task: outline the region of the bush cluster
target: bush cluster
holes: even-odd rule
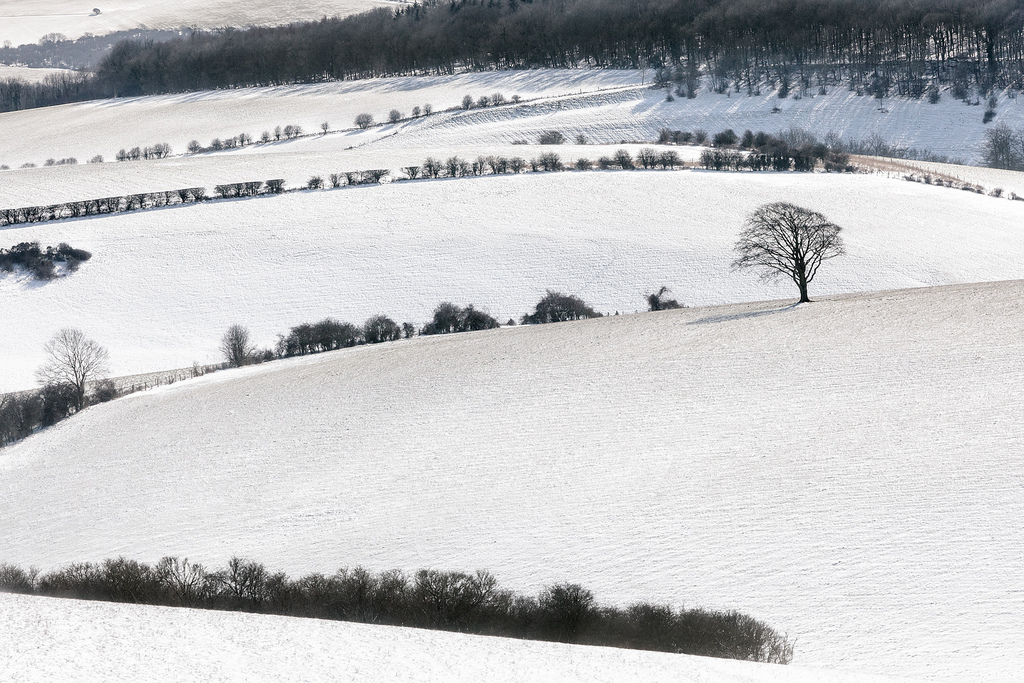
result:
[[[784,135],[776,136],[760,131],[746,130],[741,137],[730,128],[714,135],[712,139],[713,148],[701,153],[700,165],[706,169],[715,170],[787,171],[812,172],[821,164],[828,172],[851,172],[855,170],[849,163],[849,156],[839,144],[830,145],[803,131],[793,130]]]
[[[391,625],[549,641],[619,647],[783,664],[792,660],[794,644],[766,624],[741,613],[679,608],[641,602],[623,608],[598,604],[592,592],[577,583],[561,583],[548,586],[534,597],[502,588],[492,574],[483,570],[472,573],[423,569],[411,575],[395,570],[373,573],[362,568],[342,569],[331,575],[313,573],[294,580],[257,562],[234,557],[222,569],[211,571],[186,559],[166,556],[153,566],[123,557],[98,563],[77,563],[42,575],[9,565],[0,565],[0,590],[57,597],[241,611]]]
[[[141,159],[160,159],[165,158],[171,154],[171,148],[169,144],[165,143],[158,143],[154,146],[141,148],[137,146],[127,150],[122,147],[115,156],[116,161],[135,161]]]
[[[81,264],[91,258],[91,253],[85,250],[73,248],[66,243],[61,243],[56,247],[48,246],[43,250],[38,242],[24,242],[7,249],[0,248],[0,272],[14,272],[15,269],[20,268],[32,273],[35,279],[50,280],[58,277],[56,264],[63,264],[68,272],[75,272]]]

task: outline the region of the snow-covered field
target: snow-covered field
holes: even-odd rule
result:
[[[1020,640],[1024,491],[1017,460],[1024,447],[1019,417],[1024,394],[1024,280],[843,296],[793,308],[787,301],[743,304],[417,339],[221,372],[94,407],[0,453],[0,559],[44,568],[125,554],[145,561],[176,553],[217,567],[237,552],[294,574],[360,564],[373,568],[490,568],[510,588],[531,592],[548,583],[570,579],[591,587],[602,602],[649,600],[743,610],[796,637],[798,665],[952,680],[1017,681],[1024,657]]]
[[[894,678],[658,653],[490,638],[410,629],[245,614],[57,600],[0,594],[0,680],[27,683],[61,680],[155,682],[303,682],[404,683],[414,681],[457,683],[621,683],[884,683],[897,683]]]
[[[980,160],[986,126],[981,123],[982,112],[947,95],[935,106],[925,100],[887,99],[880,111],[878,101],[837,87],[827,95],[781,100],[768,92],[750,98],[744,94],[719,95],[703,89],[695,100],[665,101],[664,91],[649,88],[651,74],[637,71],[533,70],[466,74],[441,77],[378,79],[322,84],[245,89],[99,101],[0,115],[6,134],[0,142],[0,162],[12,167],[72,156],[83,162],[98,154],[110,161],[119,149],[168,142],[176,153],[182,153],[193,138],[206,145],[213,139],[246,133],[258,139],[263,131],[290,124],[301,125],[307,133],[317,133],[325,120],[337,132],[284,144],[264,145],[214,156],[328,153],[344,163],[349,146],[372,150],[384,166],[410,159],[409,150],[433,149],[452,150],[511,144],[522,139],[534,141],[541,130],[558,129],[570,140],[583,133],[591,143],[656,140],[660,128],[717,132],[726,128],[778,131],[800,126],[822,137],[831,131],[846,139],[866,139],[874,134],[891,143],[922,148],[975,163]],[[431,103],[436,112],[458,105],[466,93],[476,98],[496,92],[534,100],[518,105],[445,113],[359,134],[341,129],[352,128],[355,115],[366,112],[383,122],[392,108],[408,116],[413,107]],[[1024,103],[1001,96],[996,122],[1024,128]],[[22,180],[13,172],[4,175],[7,196]],[[417,153],[405,164],[421,161]],[[140,171],[124,169],[126,176]]]
[[[5,0],[0,7],[0,43],[9,40],[14,45],[36,42],[45,35],[57,32],[73,40],[87,33],[99,35],[142,27],[152,29],[174,29],[187,26],[195,26],[203,29],[283,24],[300,20],[318,20],[325,16],[343,16],[387,5],[379,0],[310,0],[300,3],[272,0],[182,0],[170,3],[153,0],[100,0],[95,5],[71,0]]]
[[[8,79],[12,78],[34,83],[44,81],[46,77],[52,74],[57,75],[75,73],[67,69],[22,67],[5,65],[0,65],[0,80]]]
[[[218,340],[231,323],[248,325],[259,344],[269,346],[291,326],[329,316],[360,322],[379,312],[422,325],[441,300],[477,304],[503,322],[528,312],[548,287],[579,295],[605,313],[645,309],[644,295],[666,283],[687,304],[716,304],[794,296],[793,284],[762,284],[754,274],[731,272],[732,248],[748,214],[761,203],[786,199],[823,212],[844,228],[849,255],[825,265],[811,293],[850,292],[1024,277],[1024,207],[1021,203],[873,176],[730,173],[695,171],[593,171],[409,182],[226,201],[0,230],[5,245],[37,240],[46,246],[65,241],[94,255],[76,274],[44,284],[14,275],[0,276],[0,318],[9,321],[0,340],[0,384],[6,391],[30,387],[47,339],[61,327],[76,326],[110,349],[115,376],[219,361]]]

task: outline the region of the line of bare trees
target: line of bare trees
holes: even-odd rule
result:
[[[767,624],[739,612],[675,608],[669,605],[638,602],[624,608],[599,604],[592,592],[577,583],[559,583],[548,586],[532,597],[503,588],[487,570],[471,573],[422,569],[411,575],[395,570],[373,573],[362,568],[342,569],[331,575],[315,573],[294,579],[254,561],[233,557],[224,568],[212,571],[190,560],[167,556],[153,565],[123,558],[96,563],[77,563],[43,574],[10,565],[0,565],[0,591],[59,597],[251,612],[401,626],[529,639],[658,651],[783,664],[791,662],[795,644]]]

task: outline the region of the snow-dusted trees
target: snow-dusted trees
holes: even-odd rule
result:
[[[365,130],[374,125],[374,121],[373,116],[367,113],[362,113],[357,115],[354,122],[357,127],[361,129]]]
[[[248,364],[255,354],[255,348],[251,341],[249,330],[241,325],[235,324],[230,327],[221,339],[220,350],[226,361],[230,366],[237,367]]]
[[[553,291],[547,290],[546,295],[537,303],[534,314],[523,315],[521,322],[525,324],[538,324],[560,322],[598,317],[602,316],[576,296]]]
[[[106,373],[109,356],[108,351],[96,342],[87,338],[81,330],[70,328],[63,328],[43,346],[48,359],[36,372],[37,380],[46,387],[65,387],[70,390],[72,403],[75,410],[80,410],[85,406],[86,387],[88,382],[99,379]]]
[[[761,206],[748,217],[746,229],[742,232],[735,248],[740,255],[732,264],[735,269],[755,268],[761,270],[762,280],[783,276],[790,277],[799,288],[801,303],[810,301],[807,289],[823,261],[845,254],[843,242],[840,236],[841,228],[827,220],[823,214],[785,202],[777,202]]]

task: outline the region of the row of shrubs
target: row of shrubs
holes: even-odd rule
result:
[[[74,248],[63,242],[56,247],[48,246],[43,250],[38,242],[22,242],[8,249],[0,248],[0,272],[11,273],[20,268],[32,274],[35,279],[44,280],[51,280],[58,277],[58,265],[63,265],[68,273],[75,272],[81,264],[91,258],[91,253],[85,250]]]
[[[375,315],[360,326],[328,317],[316,323],[303,323],[291,328],[287,334],[279,335],[275,348],[260,350],[249,344],[249,333],[243,326],[232,326],[221,341],[221,348],[229,365],[238,365],[266,362],[274,359],[312,354],[370,344],[408,339],[418,335],[426,336],[496,329],[502,325],[497,319],[472,305],[462,307],[450,302],[443,302],[435,307],[431,320],[419,328],[411,322],[398,323],[386,315]],[[578,297],[547,289],[532,313],[522,315],[518,324],[544,324],[601,317],[602,315]],[[658,292],[645,296],[650,312],[682,307],[678,301],[668,298],[669,290],[663,286]],[[504,325],[513,327],[518,323],[510,318]]]
[[[68,218],[117,213],[176,204],[200,202],[208,199],[205,188],[192,188],[109,197],[48,205],[4,209],[0,209],[0,225],[5,225],[41,222]]]
[[[121,148],[115,156],[115,159],[120,162],[127,161],[136,161],[142,159],[160,159],[168,157],[171,153],[171,146],[167,143],[158,143],[152,146],[148,146],[141,148],[137,146],[128,150]],[[92,162],[98,162],[95,156]],[[102,162],[102,157],[98,157],[99,162]]]
[[[41,575],[9,565],[0,565],[0,590],[46,596],[251,612],[401,626],[537,640],[629,648],[783,664],[791,662],[795,645],[768,625],[742,613],[680,608],[640,601],[624,608],[599,604],[591,591],[576,583],[560,583],[546,587],[536,596],[523,595],[501,587],[492,573],[421,570],[412,575],[396,570],[373,573],[362,568],[342,569],[331,575],[315,573],[295,579],[250,560],[233,557],[223,569],[212,571],[187,559],[166,556],[154,565],[123,558],[94,563],[75,564]]]

